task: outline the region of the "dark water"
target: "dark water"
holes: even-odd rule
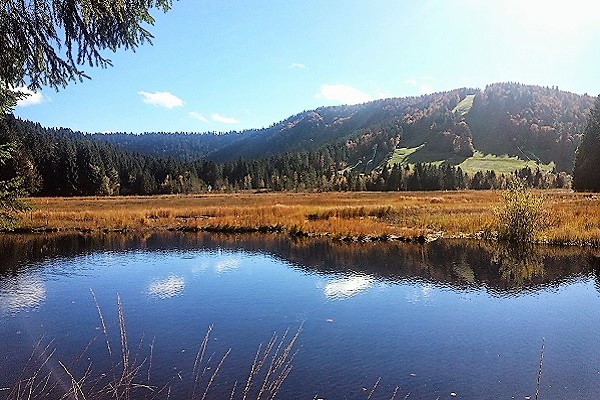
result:
[[[203,365],[210,368],[199,385],[201,394],[223,355],[230,349],[210,388],[208,399],[228,399],[234,384],[239,399],[259,344],[265,345],[276,331],[279,338],[288,330],[288,341],[301,326],[291,370],[278,395],[282,399],[367,399],[378,381],[371,399],[390,399],[397,386],[397,399],[493,398],[520,399],[535,395],[542,343],[544,347],[539,399],[592,399],[600,397],[600,259],[596,253],[579,249],[538,249],[519,255],[487,244],[441,241],[426,246],[382,243],[345,245],[323,240],[294,241],[284,236],[223,236],[199,234],[155,234],[146,236],[109,235],[101,236],[0,236],[0,388],[15,388],[20,379],[49,376],[47,387],[54,383],[57,391],[72,386],[65,369],[79,380],[88,368],[92,373],[81,383],[91,394],[120,367],[121,353],[117,293],[121,299],[131,365],[141,365],[135,382],[150,382],[156,392],[138,391],[135,398],[190,398],[194,360],[208,327],[212,327]],[[105,337],[97,308],[101,310],[108,333]],[[10,390],[0,390],[0,399],[9,395]],[[44,351],[53,355],[45,362]],[[107,339],[113,355],[108,354]]]

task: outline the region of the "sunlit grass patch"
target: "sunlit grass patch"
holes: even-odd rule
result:
[[[455,107],[452,111],[453,113],[457,113],[461,116],[467,115],[473,105],[473,102],[475,95],[473,94],[469,95],[466,95],[465,98],[460,101]]]
[[[553,163],[547,164],[539,164],[531,160],[524,160],[516,156],[484,154],[478,151],[476,151],[473,156],[468,158],[458,165],[465,173],[473,174],[479,171],[484,171],[493,170],[497,174],[510,174],[517,170],[527,167],[531,168],[534,172],[537,167],[542,171],[549,171],[554,167]]]
[[[333,217],[349,219],[371,217],[380,219],[392,216],[396,214],[395,208],[389,205],[385,206],[368,206],[350,207],[350,206],[338,208],[328,208],[309,213],[305,216],[310,220],[328,219]]]
[[[404,148],[396,148],[390,159],[388,161],[388,165],[391,166],[395,164],[406,164],[408,157],[423,147],[423,145],[419,146],[410,148],[402,147]]]
[[[359,192],[337,193],[246,193],[179,196],[93,198],[33,198],[34,210],[21,214],[20,226],[23,231],[30,231],[52,229],[64,231],[147,230],[183,230],[237,232],[280,232],[300,235],[364,237],[403,236],[407,238],[442,232],[445,237],[480,237],[482,232],[486,232],[486,237],[494,237],[494,210],[500,206],[501,196],[500,191],[438,191],[434,192]],[[600,196],[555,190],[542,191],[545,198],[544,206],[551,224],[534,240],[549,243],[584,243],[591,244],[600,242]]]

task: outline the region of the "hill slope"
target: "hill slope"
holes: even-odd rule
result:
[[[412,153],[404,162],[444,162],[460,165],[474,155],[477,150],[486,155],[509,156],[515,159],[556,166],[557,170],[570,172],[573,166],[574,154],[581,139],[580,135],[593,102],[593,97],[565,92],[558,89],[512,83],[496,83],[488,86],[483,90],[465,88],[415,97],[384,99],[357,105],[326,107],[300,113],[264,129],[222,134],[181,134],[153,133],[135,136],[121,134],[101,135],[97,137],[131,150],[154,156],[168,156],[187,161],[201,158],[220,162],[238,159],[257,159],[291,153],[316,150],[327,146],[336,148],[345,154],[347,166],[366,165],[375,168],[392,159],[395,151],[409,149]]]

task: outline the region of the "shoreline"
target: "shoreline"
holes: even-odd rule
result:
[[[457,239],[479,239],[472,237],[445,237],[442,233],[422,235],[409,237],[384,234],[379,236],[367,235],[362,235],[358,236],[334,234],[329,233],[319,234],[308,232],[291,232],[277,226],[245,227],[225,227],[221,228],[209,227],[193,227],[180,226],[176,227],[156,228],[143,229],[127,228],[118,229],[102,228],[93,229],[85,228],[71,228],[67,229],[51,228],[16,228],[9,230],[0,230],[0,234],[12,235],[45,234],[61,233],[66,234],[108,234],[112,233],[133,234],[159,233],[164,232],[199,233],[237,234],[241,235],[246,234],[260,233],[265,234],[280,234],[298,238],[329,238],[336,241],[352,243],[357,242],[392,242],[421,243],[419,244],[429,243],[442,238]]]

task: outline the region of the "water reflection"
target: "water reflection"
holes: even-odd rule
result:
[[[461,289],[483,286],[493,293],[508,295],[556,285],[583,275],[591,275],[600,283],[600,250],[565,247],[561,248],[537,247],[517,250],[479,241],[444,240],[425,245],[398,243],[372,243],[350,244],[337,243],[327,239],[293,239],[283,235],[228,235],[180,233],[154,233],[139,235],[115,234],[97,235],[0,235],[0,281],[34,267],[36,262],[58,257],[69,257],[96,252],[145,250],[149,251],[224,250],[244,251],[269,254],[311,274],[340,275],[327,283],[325,296],[336,298],[349,297],[367,288],[375,281],[418,281]],[[178,295],[186,284],[174,276],[155,281],[148,288],[148,292],[160,298]],[[239,258],[228,254],[212,267],[220,274],[239,268]],[[197,271],[207,269],[209,265],[198,265]],[[348,271],[354,271],[355,275],[348,277]]]
[[[453,263],[452,269],[457,278],[469,284],[475,284],[475,274],[473,270],[469,264],[463,261],[457,263]]]
[[[597,336],[600,315],[588,311],[599,308],[600,251],[577,248],[550,248],[512,249],[475,241],[440,241],[426,245],[395,243],[343,244],[324,239],[295,240],[283,235],[248,235],[232,236],[208,234],[158,233],[141,235],[0,236],[0,314],[12,313],[0,319],[0,355],[0,388],[11,386],[20,377],[9,375],[31,351],[27,342],[46,334],[58,341],[62,359],[78,358],[92,336],[99,334],[96,308],[110,311],[115,292],[123,295],[128,337],[155,336],[158,350],[151,358],[157,386],[186,379],[197,355],[199,328],[215,323],[215,354],[232,346],[235,352],[222,371],[225,392],[216,392],[211,398],[229,398],[232,382],[244,380],[257,351],[255,346],[274,332],[307,321],[302,335],[303,349],[295,360],[294,372],[281,398],[312,398],[316,392],[324,398],[340,398],[339,393],[354,393],[345,398],[366,398],[361,387],[371,387],[377,376],[403,388],[402,397],[443,398],[456,391],[463,398],[526,398],[536,381],[541,337],[545,337],[548,348],[544,366],[544,398],[593,398],[600,390],[595,364],[600,358]],[[107,348],[101,338],[89,346],[95,368],[103,362]],[[107,311],[106,327],[119,327],[120,320]],[[99,302],[91,301],[88,287],[93,287]],[[69,274],[76,268],[83,268],[86,274]],[[82,372],[89,367],[84,356]]]
[[[239,260],[235,258],[231,257],[227,257],[215,265],[215,270],[219,273],[224,273],[237,269],[239,266]]]
[[[354,275],[348,277],[332,280],[325,285],[323,289],[325,296],[329,299],[343,299],[351,297],[370,288],[373,284],[374,279],[368,276],[360,275]]]
[[[148,290],[148,294],[152,297],[160,299],[168,299],[180,295],[183,291],[185,287],[185,281],[182,277],[176,276],[169,276],[168,278],[156,280],[149,285]]]
[[[543,277],[544,271],[543,255],[536,247],[530,244],[510,244],[500,243],[497,247],[492,260],[499,265],[499,272],[502,279],[511,285],[519,287],[525,285],[538,277]]]
[[[37,308],[42,304],[46,297],[46,289],[43,282],[37,277],[25,274],[8,277],[0,280],[0,315],[13,313]]]

